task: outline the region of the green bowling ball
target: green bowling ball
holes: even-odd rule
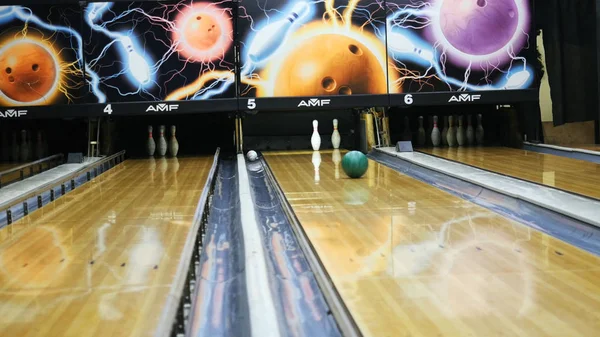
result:
[[[359,178],[363,176],[366,172],[368,168],[368,160],[366,156],[362,152],[356,151],[350,151],[344,155],[341,164],[342,168],[347,175],[351,178]]]

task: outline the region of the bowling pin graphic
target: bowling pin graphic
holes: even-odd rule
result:
[[[144,85],[150,82],[150,68],[147,62],[135,49],[133,45],[133,42],[130,37],[126,36],[122,36],[117,39],[121,44],[126,51],[128,56],[128,62],[129,70],[134,79],[140,84]]]
[[[27,162],[29,158],[29,147],[27,141],[27,131],[22,129],[21,133],[21,137],[20,154],[20,160],[23,162]]]
[[[433,118],[433,128],[431,133],[431,137],[432,143],[434,147],[438,147],[440,145],[441,139],[441,134],[437,124],[438,124],[438,118],[439,117],[435,116]]]
[[[250,46],[248,55],[251,61],[255,63],[263,62],[272,56],[285,42],[295,23],[309,13],[309,6],[307,2],[301,1],[294,5],[286,18],[276,21],[265,26],[257,32]]]
[[[441,141],[443,146],[448,146],[447,138],[448,128],[448,116],[444,116],[443,119],[443,127],[441,135]]]
[[[484,130],[482,124],[482,116],[483,115],[479,114],[477,116],[477,122],[478,124],[476,130],[475,136],[477,144],[478,145],[483,145],[484,139]]]
[[[423,124],[424,119],[423,116],[419,116],[418,121],[419,125],[418,132],[418,140],[417,138],[418,146],[420,147],[424,147],[426,142],[426,135],[425,130]]]
[[[154,156],[156,146],[155,142],[153,138],[153,128],[152,126],[148,126],[148,134],[149,134],[147,142],[147,152],[149,156]]]
[[[318,184],[320,180],[320,168],[321,160],[321,155],[319,151],[315,150],[313,153],[312,157],[312,161],[314,168],[314,178],[315,184]]]
[[[466,139],[465,130],[463,124],[463,116],[459,114],[458,119],[457,138],[458,147],[459,146],[464,146],[466,143]]]
[[[467,143],[469,146],[473,146],[475,142],[475,136],[474,129],[472,125],[472,117],[473,116],[469,115],[467,117],[467,128],[466,133]]]
[[[166,126],[162,125],[159,128],[160,135],[159,135],[157,147],[159,157],[164,157],[167,151],[167,143],[164,135],[165,133],[165,127]]]
[[[169,144],[169,152],[172,157],[177,157],[179,146],[178,142],[176,138],[176,126],[172,125],[171,128],[171,136]]]
[[[456,146],[456,130],[454,124],[454,118],[453,116],[449,116],[448,121],[449,119],[449,126],[447,134],[447,138],[448,146],[452,147]]]
[[[334,149],[339,149],[341,141],[341,137],[339,132],[338,129],[338,121],[339,120],[335,119],[333,121],[333,127],[334,129],[331,138],[332,145]]]
[[[340,171],[341,153],[339,149],[334,149],[333,153],[332,154],[332,160],[334,164],[334,175],[336,180],[338,180],[340,177]]]
[[[313,120],[313,132],[311,138],[311,144],[314,151],[318,151],[320,147],[321,143],[321,138],[318,132],[318,122],[317,120]]]

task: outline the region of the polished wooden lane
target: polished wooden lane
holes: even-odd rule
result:
[[[331,152],[321,152],[320,177],[316,183],[311,153],[265,154],[267,160],[292,207],[337,288],[364,335],[371,336],[595,336],[600,329],[600,258],[492,212],[373,162],[366,176],[357,180],[347,179],[342,171],[337,180]]]
[[[466,147],[462,148],[441,148],[419,149],[419,151],[506,175],[553,187],[591,197],[600,199],[600,164],[591,162],[535,152],[503,147]]]
[[[0,336],[152,336],[168,296],[195,211],[213,159],[207,158],[140,160],[129,160],[105,173],[96,179],[15,223],[0,230]]]

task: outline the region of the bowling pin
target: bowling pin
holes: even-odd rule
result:
[[[318,132],[318,122],[317,120],[313,120],[313,132],[311,138],[311,144],[314,151],[318,151],[320,147],[321,143],[321,138]]]
[[[467,143],[469,146],[473,146],[475,142],[475,138],[474,129],[472,125],[472,117],[473,116],[469,115],[467,117],[467,128],[466,133]]]
[[[154,156],[155,150],[156,150],[156,146],[155,142],[153,138],[153,128],[152,126],[148,126],[148,130],[149,136],[147,142],[147,152],[149,156]]]
[[[321,155],[319,151],[315,150],[313,153],[312,157],[312,161],[314,168],[314,178],[315,184],[318,184],[320,180],[320,168],[321,160]]]
[[[335,119],[333,121],[333,127],[334,129],[331,137],[331,141],[334,149],[339,149],[341,141],[341,137],[339,132],[338,129],[338,121],[339,120]]]
[[[443,119],[443,128],[441,134],[441,141],[443,146],[448,146],[447,136],[448,130],[448,116],[444,116]]]
[[[405,116],[404,119],[404,124],[405,126],[404,131],[402,136],[402,140],[405,141],[411,141],[412,139],[412,134],[410,128],[409,120],[408,116]]]
[[[41,131],[38,130],[37,135],[36,145],[35,149],[35,153],[36,159],[41,159],[43,156],[43,149],[42,136]]]
[[[172,125],[171,128],[171,136],[169,144],[169,152],[172,157],[176,157],[178,153],[179,147],[178,140],[177,142],[176,135],[176,126]]]
[[[465,130],[463,124],[463,116],[459,114],[458,118],[457,139],[458,146],[464,146],[466,143],[466,139]]]
[[[484,139],[484,130],[482,124],[482,116],[483,115],[479,114],[477,116],[477,123],[478,123],[475,134],[476,141],[478,145],[483,145]]]
[[[20,160],[23,162],[27,162],[29,158],[29,147],[27,141],[27,131],[22,129],[21,133],[21,137],[20,154]]]
[[[301,1],[294,5],[286,18],[274,22],[265,26],[257,32],[250,46],[248,55],[251,61],[255,63],[263,62],[269,58],[283,45],[296,22],[301,19],[309,13],[309,6],[307,2]]]
[[[433,145],[429,142],[431,142],[431,137],[428,137],[428,135],[431,135],[433,128],[433,118],[430,114],[427,119],[426,139],[426,145]]]
[[[333,153],[332,154],[332,160],[334,164],[334,175],[336,180],[338,180],[340,177],[340,171],[341,153],[339,149],[334,149]]]
[[[165,156],[167,151],[167,143],[165,137],[165,127],[166,126],[162,125],[159,128],[159,132],[160,132],[157,145],[158,155],[161,157]]]
[[[447,134],[447,138],[448,146],[451,147],[455,147],[457,142],[456,137],[456,129],[454,125],[454,116],[449,116],[448,121],[449,119],[449,126]]]
[[[440,144],[441,140],[441,136],[440,131],[437,124],[438,122],[438,118],[439,117],[435,116],[433,118],[433,128],[431,133],[431,137],[432,143],[434,147],[438,147]]]
[[[418,131],[418,135],[417,142],[419,147],[424,147],[426,142],[426,135],[425,130],[423,126],[423,122],[424,120],[423,116],[419,116],[418,120],[419,126]]]
[[[18,133],[14,132],[12,134],[12,147],[11,160],[14,162],[19,162],[20,158],[20,147],[18,141],[17,134]]]

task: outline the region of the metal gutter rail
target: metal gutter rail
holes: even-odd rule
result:
[[[104,172],[124,161],[125,150],[99,160],[74,172],[37,187],[32,191],[0,204],[0,227],[11,224],[15,221],[27,215],[33,210],[38,209],[64,195],[68,192],[90,181]]]

